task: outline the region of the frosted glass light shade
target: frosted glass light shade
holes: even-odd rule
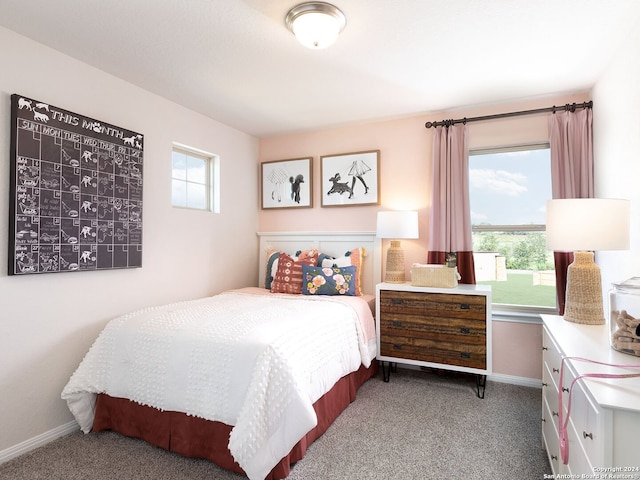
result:
[[[294,34],[299,42],[307,48],[316,49],[321,49],[326,48],[333,44],[346,25],[346,18],[341,10],[331,4],[324,2],[306,2],[293,7],[288,13],[285,19],[286,25]]]

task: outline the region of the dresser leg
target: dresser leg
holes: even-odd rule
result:
[[[389,382],[390,373],[393,372],[391,371],[396,372],[396,364],[391,362],[386,362],[387,364],[386,368],[385,366],[385,362],[381,361],[382,372],[383,376],[383,381],[385,382]]]
[[[485,390],[486,384],[486,375],[482,375],[478,374],[476,376],[477,394],[478,398],[484,399]]]

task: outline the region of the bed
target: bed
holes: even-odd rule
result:
[[[380,280],[380,243],[373,233],[344,232],[317,233],[259,233],[260,263],[257,286],[231,290],[207,298],[142,309],[114,319],[103,330],[61,393],[83,432],[113,430],[185,456],[208,459],[223,468],[244,474],[252,480],[287,478],[292,464],[304,457],[307,447],[320,436],[355,398],[358,388],[377,372],[375,334],[373,317],[375,284]],[[305,294],[297,293],[298,282]]]

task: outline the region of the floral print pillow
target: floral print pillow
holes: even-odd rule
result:
[[[307,295],[340,295],[355,296],[356,292],[355,288],[356,280],[357,267],[353,266],[341,267],[322,267],[302,265],[302,294]]]

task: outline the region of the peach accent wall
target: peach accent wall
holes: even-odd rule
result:
[[[377,210],[410,209],[419,211],[419,240],[402,240],[408,272],[412,262],[425,262],[427,251],[431,183],[432,131],[425,128],[426,121],[479,116],[540,108],[590,100],[588,93],[567,96],[543,98],[522,102],[473,108],[378,122],[261,139],[259,143],[259,162],[313,156],[313,209],[261,210],[259,214],[259,231],[358,230],[375,231]],[[381,201],[379,206],[341,207],[322,208],[320,197],[320,157],[324,155],[362,151],[380,150],[380,181]],[[540,378],[540,326],[517,323],[494,322],[495,331],[494,348],[494,373],[531,378]],[[505,146],[548,141],[547,113],[468,123],[469,149]],[[383,243],[383,271],[388,242]]]

